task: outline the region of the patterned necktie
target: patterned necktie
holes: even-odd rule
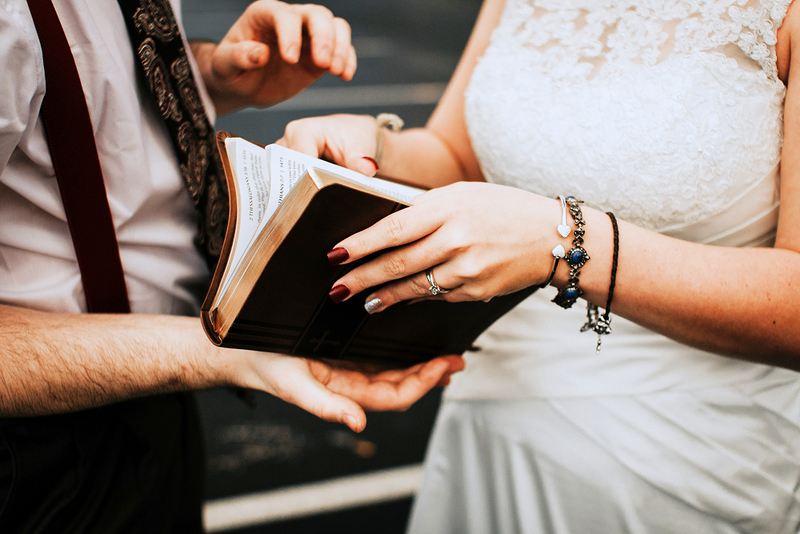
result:
[[[169,132],[180,164],[181,173],[198,210],[199,224],[198,246],[213,263],[219,256],[227,223],[228,209],[228,196],[220,159],[215,147],[215,134],[205,111],[193,76],[179,28],[169,0],[118,0],[124,16],[133,48],[139,60],[139,65]]]

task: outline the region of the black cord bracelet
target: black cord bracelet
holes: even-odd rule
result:
[[[598,334],[598,339],[596,347],[596,352],[600,352],[601,342],[601,336],[610,334],[612,332],[610,325],[611,320],[610,313],[616,281],[619,251],[619,233],[618,224],[615,215],[611,212],[606,212],[611,221],[613,230],[613,251],[610,283],[604,312],[601,316],[596,305],[589,303],[587,305],[587,323],[581,328],[581,332],[591,330]]]
[[[553,265],[549,277],[541,284],[537,286],[540,288],[545,288],[551,284],[557,271],[560,259],[565,258],[566,252],[562,244],[560,244],[552,249],[551,253],[554,259]],[[564,238],[568,237],[571,230],[567,223],[567,207],[566,198],[560,195],[556,198],[560,201],[562,214],[560,222],[557,226],[556,230],[559,235]]]
[[[615,215],[611,212],[607,212],[612,224],[613,232],[613,249],[612,266],[609,289],[607,299],[604,316],[607,325],[610,323],[610,311],[615,287],[618,263],[619,249],[619,233],[618,224]],[[609,327],[609,334],[610,332],[610,325]]]
[[[546,281],[537,286],[540,288],[545,288],[550,285],[555,276],[560,259],[565,256],[565,251],[562,245],[558,244],[551,252],[554,258],[554,261],[552,269]]]

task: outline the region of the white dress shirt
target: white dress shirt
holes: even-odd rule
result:
[[[197,225],[195,209],[181,177],[169,135],[141,83],[125,24],[116,1],[64,0],[55,4],[71,47],[84,88],[119,245],[132,311],[139,313],[196,314],[209,272],[193,243]],[[0,299],[2,303],[54,311],[80,312],[86,310],[83,286],[39,114],[45,86],[41,49],[26,0],[0,0],[0,117]],[[214,113],[206,93],[200,86],[209,111]]]

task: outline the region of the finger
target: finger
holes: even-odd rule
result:
[[[330,367],[327,380],[329,381],[335,370],[350,371],[355,374],[350,378],[361,380],[365,383],[376,382],[391,382],[398,383],[408,376],[419,372],[426,362],[421,362],[410,367],[403,367],[399,368],[390,362],[366,361],[335,360],[321,359],[326,365]],[[323,383],[326,383],[324,376],[318,376]]]
[[[299,119],[291,122],[286,126],[284,136],[275,143],[313,157],[318,158],[322,156],[327,146],[324,125],[319,125],[319,127],[314,127],[311,119]],[[324,119],[316,119],[321,122]]]
[[[393,368],[381,370],[375,373],[372,377],[372,381],[381,381],[396,382],[398,383],[407,377],[417,373],[422,369],[426,362],[421,362],[410,367],[400,368]]]
[[[343,138],[323,139],[319,141],[324,145],[321,157],[336,164],[369,176],[374,176],[379,169],[378,165],[373,156],[375,152],[375,137],[361,134],[354,138]],[[367,131],[370,126],[376,129],[375,120],[370,116],[358,117],[354,119],[367,119]],[[336,116],[330,117],[332,124],[328,131],[336,131]],[[352,120],[352,117],[347,117]]]
[[[428,288],[432,285],[426,279],[425,270],[432,265],[438,265],[448,262],[451,254],[459,252],[452,248],[452,239],[445,235],[447,232],[441,231],[426,236],[408,245],[396,247],[385,251],[376,257],[348,272],[333,284],[332,288],[339,286],[348,289],[346,293],[340,288],[333,299],[340,302],[371,288],[383,287],[383,290],[396,292],[396,298],[389,299],[386,304],[417,298],[429,298],[433,296]],[[448,285],[443,281],[438,286],[449,289],[457,288],[465,282],[459,271],[447,266],[448,273],[442,273]],[[334,258],[346,257],[349,253],[348,248],[334,249],[337,253]],[[413,208],[408,208],[402,211],[408,211]]]
[[[452,286],[439,285],[439,275],[435,280],[436,286],[430,283],[425,272],[418,274],[384,286],[369,295],[365,299],[365,307],[370,314],[378,313],[398,303],[405,301],[415,301],[433,299],[439,299],[457,301],[466,300],[459,290],[460,286],[454,281]],[[442,270],[440,265],[437,269]]]
[[[422,244],[415,244],[410,247],[403,247],[385,252],[376,258],[358,267],[347,273],[333,284],[330,295],[335,302],[341,302],[366,290],[380,286],[390,287],[405,286],[407,290],[403,293],[406,299],[432,297],[423,281],[425,277],[422,272],[430,262],[444,259],[439,257],[440,251],[435,249],[430,249],[429,255],[425,254],[426,247]],[[334,263],[336,258],[344,255],[346,249],[332,249],[340,256],[334,255]],[[376,291],[366,302],[374,298],[380,298]],[[385,301],[382,308],[389,306],[389,301]],[[368,312],[372,313],[376,310],[367,307]],[[390,300],[392,304],[398,302],[395,298]],[[369,303],[374,307],[379,303]],[[381,294],[386,295],[384,290]]]
[[[359,404],[347,397],[329,389],[313,377],[309,369],[310,365],[325,365],[319,362],[310,362],[298,357],[294,367],[306,366],[292,372],[288,368],[282,375],[281,384],[272,384],[276,395],[286,401],[296,405],[301,408],[324,420],[343,423],[355,432],[361,432],[366,425],[366,415]]]
[[[301,119],[293,121],[287,125],[283,137],[276,142],[281,145],[314,157],[323,157],[334,163],[372,177],[378,170],[376,161],[371,157],[375,151],[375,135],[359,135],[347,141],[347,147],[338,146],[335,138],[329,139],[330,132],[341,132],[343,122],[354,125],[349,129],[357,132],[366,131],[377,127],[373,118],[369,116],[352,116],[339,114],[326,117],[320,117]]]
[[[310,39],[310,46],[311,58],[315,66],[324,69],[331,69],[336,43],[336,33],[339,28],[331,11],[323,6],[315,5],[302,5],[303,22],[308,31]],[[349,30],[347,38],[349,43]]]
[[[440,380],[437,384],[437,387],[444,387],[450,384],[452,375],[453,375],[464,370],[466,366],[466,363],[463,357],[464,356],[453,355],[443,357],[448,361],[450,366],[449,370]]]
[[[450,371],[450,362],[446,359],[440,358],[429,361],[422,367],[418,373],[405,378],[398,387],[398,397],[407,403],[406,409],[417,401],[440,382]],[[366,405],[365,408],[370,409]]]
[[[420,373],[420,370],[429,362],[421,362],[410,367],[398,368],[389,363],[369,363],[361,361],[335,360],[321,360],[331,368],[344,369],[344,370],[360,372],[369,375],[369,380],[376,382],[380,381],[395,382],[399,382],[411,375]],[[433,359],[439,359],[447,362],[450,367],[447,374],[454,374],[464,369],[465,365],[463,356],[452,354],[454,355],[441,356]]]
[[[384,411],[388,410],[399,411],[405,410],[436,385],[455,364],[448,358],[438,358],[417,366],[416,371],[398,380],[380,380],[374,379],[365,385],[353,380],[351,371],[344,371],[339,373],[334,369],[328,386],[331,390],[351,398],[367,410]]]
[[[275,3],[265,3],[257,2],[254,6],[259,6],[258,15],[253,20],[254,27],[266,40],[273,31],[278,44],[278,49],[281,57],[286,63],[294,64],[299,61],[303,43],[303,29],[304,19],[301,13],[294,9],[273,9]]]
[[[234,78],[244,72],[259,69],[268,62],[270,54],[269,47],[262,43],[254,41],[243,41],[237,43],[225,42],[221,43],[215,51],[213,58],[213,68],[215,73],[220,79],[225,80]]]
[[[353,170],[370,177],[374,176],[380,168],[375,159],[368,155],[360,155],[366,151],[361,150],[349,151],[347,152],[327,146],[324,155],[328,160],[347,168]]]
[[[371,177],[375,175],[379,169],[377,161],[371,156],[354,156],[347,159],[344,166]]]
[[[351,42],[351,29],[348,23],[344,20],[340,18],[333,18],[334,33],[333,38],[333,48],[329,71],[330,74],[337,76],[342,75],[349,59],[349,54],[352,47]]]
[[[347,238],[332,248],[343,248],[348,251],[348,260],[342,263],[348,263],[382,250],[398,247],[417,241],[436,231],[446,220],[446,212],[435,207],[427,209],[418,209],[413,205],[389,215],[370,227]],[[415,264],[416,270],[406,270],[399,264],[396,275],[392,278],[399,278],[419,271],[421,266]],[[404,257],[396,255],[386,258],[400,262]]]
[[[466,367],[466,363],[462,355],[452,355],[439,357],[448,362],[449,367],[448,376],[463,371]]]
[[[357,57],[355,49],[352,44],[348,47],[347,54],[347,60],[340,76],[343,80],[348,81],[352,80],[357,69]]]

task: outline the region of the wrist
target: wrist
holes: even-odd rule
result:
[[[190,43],[190,49],[198,67],[200,77],[205,88],[214,106],[217,115],[221,115],[232,112],[244,107],[248,104],[247,100],[243,98],[238,98],[231,92],[229,88],[225,87],[220,83],[220,79],[215,73],[213,65],[213,57],[218,45],[216,42],[203,40],[192,40]]]
[[[214,83],[212,69],[212,59],[217,43],[205,40],[191,40],[189,44],[191,52],[199,69],[199,73],[206,86],[210,89]]]
[[[605,304],[608,292],[613,253],[613,245],[614,239],[612,226],[608,217],[604,212],[588,207],[583,204],[582,213],[585,222],[583,226],[584,232],[582,246],[591,258],[580,268],[579,285],[582,292],[582,298],[590,302],[601,306]],[[570,267],[566,261],[561,261],[551,284],[560,289],[566,287],[570,281]],[[573,247],[564,245],[567,252]],[[574,229],[574,223],[570,222],[570,226]]]
[[[401,131],[404,125],[404,121],[397,115],[390,113],[380,113],[374,118],[377,125],[374,160],[379,170],[379,174],[387,174],[392,165],[390,156],[393,152],[392,147],[394,143],[396,135]]]
[[[563,271],[556,283],[558,291],[552,302],[565,309],[571,308],[581,296],[587,301],[587,320],[579,331],[584,332],[591,330],[597,334],[596,352],[600,351],[603,336],[611,333],[611,322],[610,309],[616,280],[619,245],[618,223],[613,213],[609,212],[602,214],[595,210],[587,210],[585,215],[581,206],[583,202],[572,197],[559,196],[562,210],[562,219],[556,230],[563,238],[572,233],[572,241],[570,249],[565,251],[561,245],[553,249],[552,253],[555,258],[555,263],[548,283],[555,278],[560,258],[563,257],[567,271],[565,281]],[[611,229],[611,250],[607,285],[602,273],[609,257],[605,245],[608,240],[607,224],[600,220],[607,217]],[[588,252],[593,246],[597,247],[598,260],[590,263],[591,257]],[[565,225],[568,211],[575,226],[574,230]],[[587,229],[589,219],[593,224],[593,231],[591,240]],[[605,310],[602,315],[598,308],[602,305]],[[605,288],[605,299],[603,299],[602,288]],[[587,270],[587,275],[583,277],[583,270]]]
[[[172,354],[177,363],[176,368],[178,375],[174,379],[182,384],[182,389],[196,390],[233,385],[235,364],[235,351],[231,349],[225,349],[212,343],[203,329],[199,320],[194,317],[174,317],[175,323],[171,329],[174,335],[170,338],[174,348],[167,348],[167,352]]]

